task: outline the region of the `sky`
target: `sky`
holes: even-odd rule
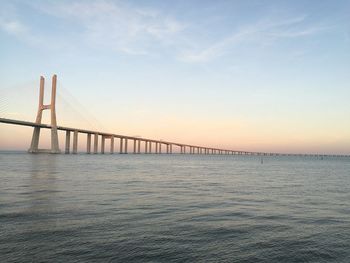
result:
[[[91,128],[117,133],[200,145],[238,150],[302,153],[350,153],[350,0],[328,1],[324,0],[294,1],[273,0],[229,1],[88,1],[40,1],[0,0],[0,117],[35,121],[40,74],[45,76],[48,97],[51,75],[58,74],[57,125]],[[28,149],[32,132],[31,128],[17,127],[0,124],[0,149]],[[44,132],[42,146],[48,144],[48,136]],[[60,144],[64,143],[61,133]],[[84,142],[78,145],[83,149]]]

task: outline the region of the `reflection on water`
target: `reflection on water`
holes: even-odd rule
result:
[[[134,155],[35,155],[15,153],[0,153],[0,262],[86,261],[90,262],[121,261],[180,261],[279,262],[350,262],[350,163],[348,159],[328,159],[284,157],[266,157],[263,161],[258,157],[230,156]]]

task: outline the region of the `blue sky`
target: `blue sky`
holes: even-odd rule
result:
[[[63,86],[97,117],[106,129],[147,136],[214,144],[232,147],[255,148],[288,151],[345,151],[350,145],[349,137],[350,59],[350,1],[129,1],[15,1],[0,1],[0,85],[5,89],[30,80],[37,80],[41,74],[48,76],[56,72]],[[221,133],[220,139],[212,138]],[[61,120],[68,119],[61,115]]]

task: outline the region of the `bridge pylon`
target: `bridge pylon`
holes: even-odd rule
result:
[[[31,144],[28,152],[33,153],[47,152],[52,153],[59,153],[61,152],[59,148],[57,128],[56,111],[56,94],[57,76],[53,74],[52,80],[51,103],[44,106],[44,90],[45,80],[43,76],[40,77],[40,84],[39,105],[35,124],[41,124],[42,118],[42,112],[45,110],[50,110],[51,114],[51,149],[39,149],[40,127],[38,126],[34,128]]]

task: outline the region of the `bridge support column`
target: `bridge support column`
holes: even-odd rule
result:
[[[150,141],[148,142],[149,148],[149,152],[147,153],[152,154],[152,142]]]
[[[166,147],[166,153],[169,154],[169,144],[167,144]]]
[[[106,136],[102,135],[101,142],[101,154],[104,154],[105,152],[105,137]]]
[[[172,148],[172,144],[170,144],[170,154],[172,154],[173,153]]]
[[[65,149],[65,154],[69,154],[70,152],[70,131],[67,130],[66,132],[66,136]]]
[[[87,153],[90,154],[91,152],[91,135],[89,132],[87,135]]]
[[[148,152],[148,143],[149,142],[145,141],[145,154],[149,153]]]
[[[123,138],[120,138],[120,149],[119,153],[122,154],[123,152]]]
[[[128,140],[129,139],[125,138],[125,147],[124,154],[127,154],[128,152],[128,144],[127,146],[128,142]]]
[[[138,140],[138,154],[140,154],[141,150],[141,142],[142,141]]]
[[[158,142],[156,142],[155,145],[155,153],[158,154]]]
[[[78,137],[78,131],[74,131],[73,138],[73,154],[76,154],[77,153]]]
[[[113,154],[114,152],[114,136],[111,136],[110,141],[110,153]]]
[[[133,142],[133,154],[136,154],[136,139],[134,139]]]
[[[98,135],[96,132],[94,135],[94,154],[97,154],[98,150]]]
[[[159,143],[159,154],[163,153],[162,152],[162,145],[163,144]]]

